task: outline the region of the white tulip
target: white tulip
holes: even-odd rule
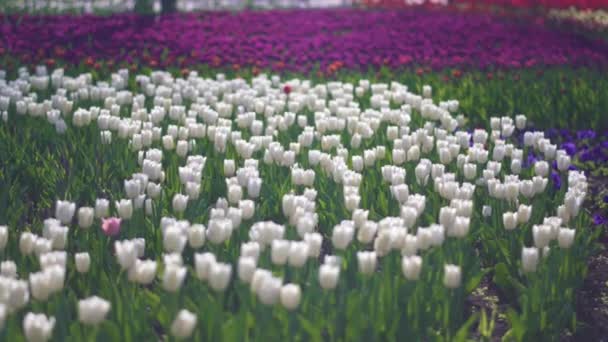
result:
[[[246,283],[250,283],[252,279],[257,266],[257,262],[255,258],[250,256],[240,256],[238,262],[238,276],[240,280]]]
[[[41,313],[37,314],[30,312],[25,315],[23,322],[23,330],[26,338],[28,342],[43,342],[47,341],[51,339],[53,330],[55,325],[55,317],[48,317]]]
[[[70,223],[75,213],[76,208],[75,203],[67,201],[57,200],[56,203],[56,207],[55,216],[62,224],[66,224]]]
[[[200,224],[192,224],[188,230],[188,241],[190,246],[195,249],[203,246],[205,242],[206,233],[206,229],[204,225]]]
[[[204,253],[199,253],[195,254],[195,268],[196,276],[201,280],[205,280],[209,279],[211,266],[216,263],[216,258],[214,254],[208,252]]]
[[[0,225],[0,251],[3,251],[6,247],[8,240],[9,235],[8,226],[4,225]]]
[[[90,256],[88,252],[83,252],[79,253],[76,253],[74,257],[77,271],[80,273],[86,273],[89,271],[91,262]]]
[[[121,199],[120,201],[116,201],[116,206],[118,214],[121,219],[127,220],[131,218],[133,214],[133,203],[131,199]]]
[[[538,248],[534,247],[528,248],[523,246],[522,253],[522,267],[524,272],[528,273],[536,271],[539,259],[539,252]]]
[[[369,275],[373,274],[376,268],[377,261],[377,257],[375,252],[371,251],[361,251],[357,253],[358,266],[360,272],[365,275]]]
[[[444,285],[448,288],[457,288],[460,286],[461,282],[461,270],[460,266],[448,264],[447,263],[444,267]]]
[[[88,228],[92,226],[94,217],[94,208],[90,207],[80,207],[78,211],[78,223],[79,227],[84,228]]]
[[[173,211],[177,213],[181,213],[185,211],[186,209],[189,197],[186,195],[176,193],[173,198],[172,201],[172,205]]]
[[[290,246],[290,242],[286,240],[273,240],[271,246],[271,260],[273,264],[278,265],[284,265],[287,261],[289,254]]]
[[[320,286],[324,289],[333,289],[337,286],[340,270],[338,266],[331,265],[327,264],[322,264],[319,269],[319,278]]]
[[[171,333],[174,337],[183,339],[188,338],[192,335],[197,322],[197,316],[193,313],[185,309],[181,309],[174,320],[171,325],[170,330]]]
[[[232,274],[232,265],[223,263],[216,262],[212,264],[209,273],[209,286],[216,291],[224,291],[227,287],[229,285]]]
[[[301,289],[299,285],[295,284],[286,284],[281,287],[280,294],[280,301],[282,306],[289,310],[295,310],[299,306],[301,299]]]
[[[410,256],[404,256],[402,259],[402,271],[406,279],[411,280],[418,280],[419,278],[422,266],[422,257],[415,255]]]
[[[503,214],[503,223],[506,230],[513,230],[517,227],[518,219],[518,213],[510,212],[506,212],[504,213]]]
[[[93,296],[78,302],[78,313],[79,321],[87,325],[97,325],[104,321],[107,315],[110,310],[111,306],[110,302],[99,297]]]
[[[562,248],[567,249],[571,247],[574,241],[575,235],[575,230],[573,229],[564,228],[560,228],[557,239],[559,247]]]
[[[163,289],[170,292],[177,292],[181,288],[183,283],[186,276],[187,271],[185,267],[172,264],[167,264],[169,265],[165,265],[165,269],[163,274],[162,285]]]
[[[95,217],[100,218],[104,218],[109,216],[110,210],[110,204],[109,200],[105,199],[97,199],[95,205]]]

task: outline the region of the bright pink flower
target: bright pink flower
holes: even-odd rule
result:
[[[120,231],[121,225],[121,219],[116,217],[109,217],[111,218],[103,219],[102,224],[102,229],[105,235],[108,236],[113,236],[117,235]]]

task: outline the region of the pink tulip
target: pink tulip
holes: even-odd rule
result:
[[[120,231],[121,225],[121,219],[116,217],[109,217],[111,218],[103,219],[102,224],[102,229],[105,235],[108,236],[113,236],[117,235]]]

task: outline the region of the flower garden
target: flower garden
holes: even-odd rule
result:
[[[608,218],[608,43],[602,23],[601,1],[588,4],[593,10],[535,8],[491,3],[465,5],[461,2],[446,5],[400,6],[382,2],[362,8],[180,13],[153,16],[128,13],[100,14],[0,14],[0,341],[345,341],[357,340],[491,341],[598,340],[605,335],[608,318],[608,260],[604,248]]]

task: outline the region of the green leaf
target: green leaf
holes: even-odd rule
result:
[[[315,327],[310,321],[303,317],[303,316],[299,315],[298,317],[298,321],[302,327],[305,332],[310,335],[310,340],[313,341],[321,341],[321,334],[318,328]]]
[[[465,288],[466,293],[469,293],[473,291],[479,284],[481,280],[489,271],[489,269],[487,269],[480,272],[472,277],[470,277],[466,283]]]
[[[456,333],[454,337],[453,341],[458,342],[467,341],[471,327],[477,320],[479,316],[478,312],[469,317],[467,320],[460,328]]]
[[[511,341],[513,340],[518,341],[522,341],[526,332],[525,324],[519,315],[512,309],[508,309],[507,314],[507,318],[511,326],[511,328],[503,337],[502,341]]]

